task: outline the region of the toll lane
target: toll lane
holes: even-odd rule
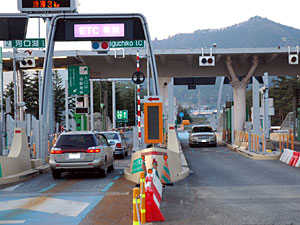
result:
[[[129,156],[124,159],[115,161],[115,170],[108,174],[107,178],[98,178],[97,174],[89,173],[64,173],[62,179],[54,180],[50,172],[45,173],[31,179],[16,184],[0,186],[0,224],[47,224],[51,225],[56,224],[78,224],[84,220],[91,211],[107,196],[127,196],[129,199],[129,191],[119,188],[119,191],[113,191],[109,190],[121,179],[124,167],[128,165],[130,161]],[[95,222],[89,224],[100,224]]]
[[[188,178],[175,184],[173,187],[166,187],[164,191],[162,205],[162,211],[166,219],[166,224],[257,224],[298,224],[300,220],[300,216],[298,212],[300,209],[300,174],[299,168],[290,167],[278,161],[256,161],[242,156],[222,146],[216,147],[207,147],[189,148],[186,139],[182,141],[184,152],[190,168],[192,172]]]

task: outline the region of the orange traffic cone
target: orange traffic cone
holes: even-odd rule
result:
[[[171,182],[171,178],[169,169],[167,161],[168,157],[167,155],[164,155],[164,162],[162,174],[161,179],[161,183],[164,184],[170,184]]]

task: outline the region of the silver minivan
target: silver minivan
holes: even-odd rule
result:
[[[101,134],[94,134],[93,132],[85,131],[79,132],[72,132],[62,133],[58,138],[55,144],[51,150],[49,164],[52,171],[53,178],[58,179],[60,178],[62,172],[76,172],[93,171],[98,173],[101,177],[105,177],[108,171],[114,169],[114,164],[113,149],[109,145],[105,136]]]

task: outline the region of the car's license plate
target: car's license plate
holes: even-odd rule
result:
[[[80,159],[80,153],[70,153],[69,155],[69,159]]]
[[[199,140],[202,142],[208,142],[205,140]]]

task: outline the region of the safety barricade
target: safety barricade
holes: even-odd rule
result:
[[[147,222],[160,221],[164,221],[165,219],[160,209],[160,204],[162,196],[162,184],[160,180],[156,175],[156,172],[154,168],[151,174],[148,171],[148,174],[145,180],[146,184],[145,186],[146,204],[146,220]]]
[[[299,159],[300,153],[300,152],[293,152],[293,155],[289,163],[289,165],[294,166],[295,166]]]

